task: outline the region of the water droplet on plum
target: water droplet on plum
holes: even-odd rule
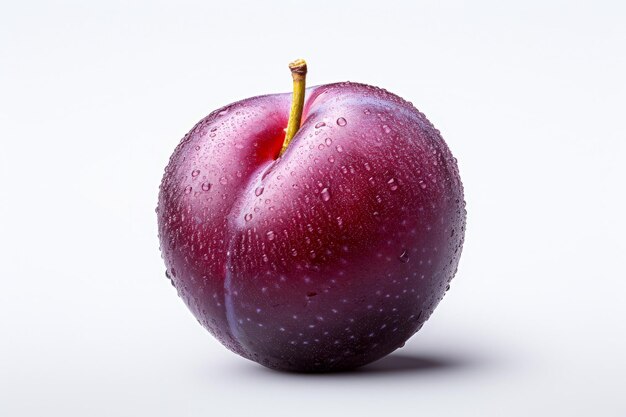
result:
[[[331,196],[330,197],[330,193],[328,189],[329,188],[324,188],[321,192],[321,196],[323,201],[329,201]]]

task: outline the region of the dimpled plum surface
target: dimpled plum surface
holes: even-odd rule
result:
[[[426,321],[444,295],[457,269],[465,231],[465,204],[457,164],[436,128],[409,103],[387,91],[361,84],[343,83],[307,88],[302,126],[282,157],[278,157],[288,119],[291,93],[250,98],[227,106],[208,115],[187,134],[172,155],[161,184],[157,210],[161,250],[171,282],[199,322],[232,351],[271,368],[294,371],[319,372],[350,369],[372,362],[402,346]]]

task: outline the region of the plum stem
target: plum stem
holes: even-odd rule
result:
[[[307,68],[306,60],[298,59],[289,64],[293,80],[293,97],[285,137],[279,156],[283,155],[288,146],[300,127],[304,104]]]

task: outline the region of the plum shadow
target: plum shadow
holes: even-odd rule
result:
[[[361,379],[396,376],[413,377],[437,374],[461,372],[470,368],[480,366],[483,361],[476,357],[460,356],[439,353],[435,354],[404,352],[397,352],[389,355],[365,366],[351,370],[333,372],[307,373],[274,370],[259,366],[254,369],[276,375],[290,376],[296,378],[328,379],[341,378],[356,378]]]
[[[475,364],[475,361],[469,358],[455,358],[447,356],[442,356],[424,355],[404,353],[392,353],[384,358],[354,370],[343,372],[350,374],[402,374],[452,371],[470,367]]]

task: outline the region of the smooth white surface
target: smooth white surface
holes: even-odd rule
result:
[[[469,2],[232,2],[141,2],[109,1],[1,2],[0,7],[0,254],[3,277],[0,295],[0,416],[282,416],[470,415],[481,416],[626,416],[625,254],[626,158],[626,5],[618,1]],[[163,168],[179,139],[202,117],[218,107],[249,96],[290,90],[287,61],[301,56],[309,60],[310,85],[349,80],[379,85],[410,100],[440,129],[459,162],[469,209],[466,244],[457,279],[429,323],[399,352],[361,372],[331,376],[309,376],[274,373],[228,352],[196,323],[165,278],[158,247],[154,209]]]

